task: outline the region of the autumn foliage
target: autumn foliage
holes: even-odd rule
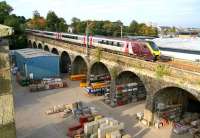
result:
[[[38,29],[42,30],[45,29],[46,25],[46,20],[42,17],[36,17],[38,18],[34,18],[28,21],[27,23],[27,27],[33,29]]]

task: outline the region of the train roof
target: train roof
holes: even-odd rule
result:
[[[138,41],[143,42],[152,41],[152,39],[156,38],[154,37],[147,37],[143,36],[145,37],[141,36],[129,37],[122,37],[124,38],[117,37],[113,37],[101,36],[95,35],[94,38],[99,39],[101,39],[111,41],[122,41],[120,42],[129,41]]]
[[[145,36],[127,36],[128,39],[136,40],[140,39],[138,40],[151,40],[156,38],[157,37]]]
[[[93,39],[101,40],[110,41],[115,41],[123,43],[125,41],[138,41],[143,42],[150,41],[156,37],[142,36],[126,36],[122,38],[118,37],[111,37],[99,35],[95,35],[94,34]],[[76,36],[80,37],[84,37],[83,35],[75,34],[60,32],[60,34],[65,35]],[[28,31],[33,31],[43,33],[41,32],[48,33],[56,33],[58,32],[43,31],[37,30],[25,29]]]

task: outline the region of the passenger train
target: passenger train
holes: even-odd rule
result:
[[[128,39],[122,39],[108,38],[104,37],[92,36],[90,35],[88,38],[84,35],[80,35],[64,33],[51,32],[47,31],[33,30],[27,29],[26,31],[35,35],[46,37],[59,40],[66,41],[71,43],[75,43],[82,46],[86,46],[88,42],[89,48],[98,47],[99,47],[105,50],[106,51],[111,51],[116,52],[122,54],[126,54],[132,56],[133,56],[144,59],[145,60],[151,61],[155,61],[159,58],[161,53],[158,47],[153,41],[147,40],[142,40],[136,39],[138,40]]]

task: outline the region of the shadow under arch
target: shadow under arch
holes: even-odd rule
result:
[[[86,62],[82,56],[76,56],[72,63],[72,75],[81,74],[85,74],[87,76],[88,67]]]
[[[111,74],[107,66],[102,62],[96,62],[92,64],[90,68],[90,74],[93,75],[98,75],[105,74],[110,76],[111,78]]]
[[[60,67],[61,73],[67,73],[71,72],[71,59],[69,55],[66,51],[63,51],[61,54],[60,63]]]
[[[29,40],[28,43],[28,47],[31,48],[33,47],[32,44],[31,40]]]
[[[39,49],[43,49],[42,46],[41,42],[40,44],[39,42],[38,47]]]
[[[48,45],[45,45],[44,47],[44,51],[48,51],[49,52],[50,51]]]
[[[53,48],[51,52],[54,54],[59,55],[59,53],[57,49],[55,48]]]
[[[37,48],[37,45],[35,41],[33,43],[33,48]]]
[[[166,87],[161,89],[154,94],[153,101],[153,108],[154,118],[158,116],[157,113],[158,109],[158,104],[161,103],[170,107],[172,105],[180,105],[181,112],[180,114],[180,118],[186,112],[196,113],[200,113],[200,101],[190,92],[182,88],[176,87]]]
[[[116,88],[116,95],[122,95],[124,99],[121,101],[124,103],[129,103],[137,101],[145,100],[146,98],[147,92],[145,86],[145,85],[142,81],[138,75],[133,72],[128,70],[124,70],[119,73],[115,80]]]

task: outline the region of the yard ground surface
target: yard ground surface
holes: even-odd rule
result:
[[[66,131],[68,127],[76,122],[72,116],[62,119],[64,118],[59,117],[59,114],[50,115],[46,115],[45,112],[48,108],[54,105],[72,103],[76,101],[82,101],[87,104],[94,107],[103,115],[108,117],[112,117],[120,121],[125,123],[125,131],[129,134],[135,138],[188,138],[193,137],[188,134],[182,135],[177,135],[173,133],[170,126],[163,128],[159,129],[153,128],[149,128],[138,122],[135,117],[137,112],[140,112],[144,110],[145,102],[141,102],[129,104],[124,106],[113,108],[108,106],[102,102],[102,97],[89,96],[84,93],[84,89],[79,87],[79,82],[75,82],[69,81],[68,82],[69,87],[67,88],[58,89],[34,93],[30,93],[28,87],[22,87],[13,81],[13,85],[15,108],[15,117],[17,133],[17,138],[66,138]]]

